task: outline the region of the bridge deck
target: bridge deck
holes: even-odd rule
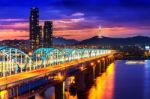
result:
[[[44,74],[58,70],[59,70],[70,67],[71,66],[75,65],[88,61],[98,58],[110,55],[112,55],[112,52],[111,54],[107,54],[94,57],[86,58],[79,60],[72,61],[65,63],[57,65],[51,66],[44,68],[39,69],[27,72],[25,72],[9,76],[0,78],[0,88],[1,90],[1,86],[5,86],[13,83],[21,82],[21,81],[35,77],[37,77],[43,74]]]

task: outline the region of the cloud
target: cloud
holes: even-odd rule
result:
[[[26,21],[28,20],[26,19],[15,19],[10,18],[6,19],[0,19],[0,22],[18,22],[23,21],[21,22]]]
[[[28,30],[29,24],[28,22],[19,22],[15,23],[10,23],[4,24],[0,24],[0,29],[4,29],[4,30],[8,29],[9,31],[9,29],[18,30]]]
[[[77,22],[81,22],[85,20],[84,18],[73,18],[75,19],[71,19],[71,21],[77,23]]]
[[[77,13],[73,13],[72,16],[84,16],[84,13],[78,12]]]
[[[57,30],[59,31],[54,31],[54,35],[57,36],[62,36],[67,39],[71,39],[82,40],[88,38],[92,37],[90,36],[95,36],[96,34],[97,29],[84,29],[80,30],[59,30],[61,31]]]
[[[85,19],[83,18],[71,18],[73,19],[68,19],[56,20],[52,21],[54,22],[54,26],[55,30],[66,30],[73,29],[74,30],[79,29],[81,23],[84,23]],[[82,26],[81,28],[83,28]]]
[[[29,37],[28,32],[29,31],[22,31],[24,30],[20,31],[22,30],[18,30],[4,29],[6,30],[2,29],[4,30],[0,30],[0,40],[11,39],[11,40],[16,39],[28,39],[28,35]]]

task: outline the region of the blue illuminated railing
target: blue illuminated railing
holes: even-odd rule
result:
[[[31,56],[30,56],[22,51],[18,49],[5,46],[1,46],[0,49],[0,77],[4,77],[15,74],[22,72],[24,72],[37,69],[39,68],[43,68],[48,66],[52,66],[54,65],[63,63],[75,60],[79,60],[85,58],[97,56],[106,54],[111,53],[111,50],[107,49],[74,49],[66,48],[62,49],[50,48],[39,48],[33,52]]]

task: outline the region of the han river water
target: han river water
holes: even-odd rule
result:
[[[88,93],[88,98],[91,99],[150,99],[150,60],[140,61],[132,61],[118,60],[110,65],[105,73],[102,74],[102,76],[97,78],[96,80],[96,84],[92,86],[92,87]]]

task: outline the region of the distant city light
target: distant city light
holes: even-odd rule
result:
[[[150,46],[145,46],[145,50],[150,50]]]
[[[130,65],[137,64],[145,64],[145,62],[143,61],[126,61],[126,64]]]

